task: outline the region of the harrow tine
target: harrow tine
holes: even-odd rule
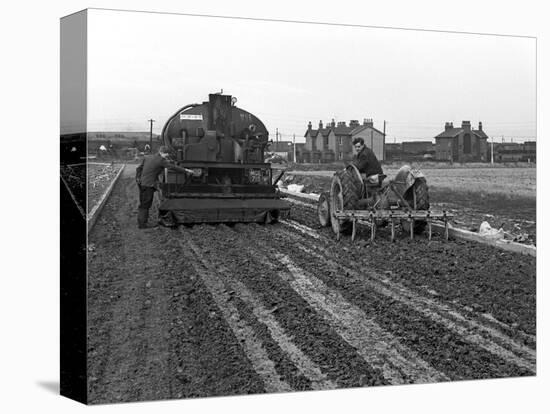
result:
[[[371,226],[371,241],[374,241],[376,230],[376,226],[374,222],[375,221],[371,221],[370,228]]]
[[[413,240],[414,238],[414,219],[410,218],[409,220],[410,224],[410,239]]]
[[[355,240],[356,234],[356,224],[357,220],[354,218],[352,221],[352,230],[351,241],[353,242]]]
[[[394,242],[395,238],[395,228],[394,221],[395,220],[391,219],[391,242]]]
[[[431,242],[432,234],[432,224],[431,220],[429,220],[427,221],[428,225],[428,240],[430,240]]]

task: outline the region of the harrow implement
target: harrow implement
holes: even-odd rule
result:
[[[447,241],[449,236],[448,225],[448,220],[454,217],[454,215],[444,210],[427,210],[405,211],[381,210],[372,211],[364,210],[345,210],[333,212],[332,219],[350,221],[352,226],[351,240],[354,241],[357,234],[357,224],[361,224],[369,226],[370,230],[370,238],[372,242],[376,234],[376,229],[380,223],[388,223],[391,229],[391,241],[395,241],[395,225],[405,221],[409,223],[410,240],[414,239],[414,235],[415,221],[420,220],[426,222],[428,230],[428,239],[431,240],[432,236],[432,224],[435,222],[443,222],[444,226],[444,236]],[[337,240],[340,240],[341,232],[336,233]]]
[[[374,240],[377,227],[386,227],[389,223],[391,230],[391,240],[395,240],[395,227],[397,223],[414,239],[414,234],[419,234],[428,229],[428,239],[432,239],[432,224],[436,222],[442,222],[444,226],[444,234],[447,241],[449,233],[448,222],[454,215],[444,210],[430,210],[427,181],[423,173],[406,165],[400,168],[394,180],[390,180],[383,174],[379,174],[374,181],[365,179],[352,163],[344,169],[335,173],[332,179],[330,192],[322,193],[319,199],[317,212],[321,226],[331,226],[339,241],[342,233],[351,233],[353,242],[357,233],[357,224],[364,224],[370,227],[370,239]]]

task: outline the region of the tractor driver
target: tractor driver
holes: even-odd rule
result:
[[[169,156],[169,149],[165,146],[161,146],[157,154],[145,156],[136,170],[136,180],[139,190],[139,197],[140,203],[138,209],[138,228],[142,229],[154,227],[154,225],[148,225],[149,210],[153,201],[154,193],[157,189],[159,183],[158,178],[161,172],[166,168],[179,172],[190,174],[194,174],[193,170],[188,169],[176,166],[168,160]]]
[[[379,162],[373,151],[364,144],[363,138],[358,137],[353,140],[353,143],[356,153],[352,162],[356,166],[360,173],[365,175],[367,183],[375,185],[380,184],[379,177],[383,172]]]

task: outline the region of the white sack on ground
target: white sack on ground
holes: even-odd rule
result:
[[[484,237],[490,239],[495,239],[495,240],[504,238],[504,232],[502,228],[497,230],[497,229],[491,227],[489,223],[485,221],[481,223],[479,230],[479,234]]]

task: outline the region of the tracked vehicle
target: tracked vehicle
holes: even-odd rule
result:
[[[170,226],[178,224],[254,222],[271,223],[289,214],[290,206],[282,197],[276,185],[283,172],[274,177],[271,164],[264,162],[264,153],[269,141],[268,132],[264,124],[254,115],[235,106],[236,99],[230,95],[210,94],[207,103],[185,105],[167,120],[162,130],[161,139],[163,144],[171,149],[173,160],[180,166],[191,169],[195,172],[193,176],[166,170],[160,186],[159,222]]]

